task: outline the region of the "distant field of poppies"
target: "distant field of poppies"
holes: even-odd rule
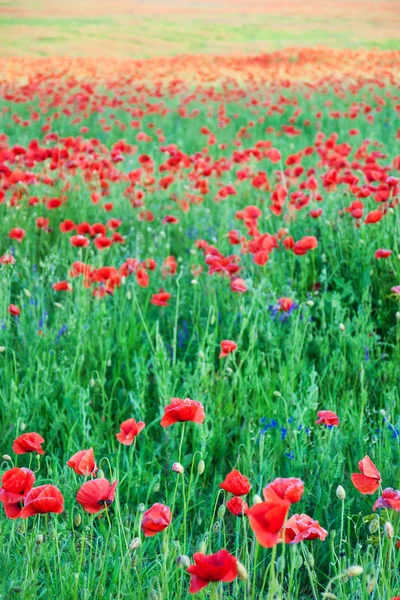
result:
[[[1,430],[0,599],[84,599],[186,600],[193,596],[215,600],[395,600],[400,598],[400,385],[400,51],[300,49],[253,55],[187,55],[146,60],[19,57],[0,59],[0,416]]]

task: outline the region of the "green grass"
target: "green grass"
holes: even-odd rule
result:
[[[209,553],[226,547],[246,566],[250,579],[214,588],[214,599],[320,599],[331,578],[335,578],[330,591],[340,599],[387,600],[400,592],[398,573],[400,555],[394,545],[400,532],[397,513],[383,510],[379,530],[372,535],[365,520],[372,512],[372,497],[359,495],[349,480],[360,459],[368,453],[381,471],[384,487],[399,486],[399,439],[389,426],[399,427],[400,321],[395,318],[400,305],[389,289],[400,282],[400,224],[397,207],[377,225],[356,227],[350,215],[338,213],[352,201],[345,186],[324,195],[324,216],[314,222],[304,209],[289,223],[269,212],[269,193],[256,191],[247,180],[238,187],[238,194],[219,204],[212,201],[220,185],[235,181],[236,166],[219,178],[212,176],[206,201],[183,214],[170,199],[170,190],[147,192],[146,205],[157,217],[153,223],[141,223],[123,193],[127,183],[112,182],[107,200],[115,203],[112,216],[122,218],[126,244],[101,252],[71,248],[68,235],[59,233],[59,223],[67,217],[76,222],[106,222],[109,215],[89,201],[90,191],[80,172],[61,169],[70,185],[67,203],[51,213],[43,205],[27,207],[26,196],[59,197],[63,185],[58,169],[48,171],[56,183],[50,188],[43,183],[30,186],[19,210],[0,204],[1,252],[14,248],[17,264],[1,268],[0,392],[1,450],[19,466],[32,466],[39,483],[54,483],[64,492],[66,511],[61,515],[43,515],[13,522],[0,518],[0,598],[126,599],[188,599],[188,575],[176,565],[177,558],[203,548]],[[205,123],[218,134],[218,143],[228,142],[228,157],[236,149],[231,142],[240,128],[257,117],[248,99],[296,98],[305,118],[323,109],[322,129],[327,136],[337,130],[340,142],[348,141],[348,128],[358,126],[363,137],[383,144],[387,164],[400,152],[393,139],[400,122],[390,97],[371,127],[361,114],[355,121],[330,119],[324,103],[329,98],[342,113],[353,103],[371,102],[375,110],[374,94],[399,93],[393,88],[368,90],[365,86],[354,95],[346,90],[342,97],[320,88],[307,99],[306,90],[249,90],[244,97],[224,102],[227,114],[240,113],[227,127],[218,131],[217,116],[220,98],[201,103],[201,93],[189,106],[200,110],[200,116],[192,120],[179,118],[180,93],[165,95],[166,115],[151,114],[142,118],[141,129],[153,134],[147,123],[162,127],[166,139],[191,156],[206,143],[198,130]],[[233,467],[248,475],[253,487],[247,502],[275,477],[299,477],[305,481],[305,497],[291,511],[308,513],[330,532],[328,539],[268,550],[256,546],[247,518],[237,519],[221,509],[227,497],[218,486]],[[273,233],[285,225],[296,240],[305,235],[316,235],[320,247],[300,258],[282,249],[274,251],[265,267],[254,266],[249,255],[242,256],[243,274],[250,289],[245,295],[232,294],[227,279],[207,275],[202,253],[195,249],[194,239],[206,239],[227,255],[239,249],[230,247],[225,234],[234,227],[246,232],[234,213],[252,203],[262,207],[261,230]],[[128,257],[155,258],[158,267],[147,290],[139,288],[132,277],[100,302],[75,278],[73,294],[53,292],[52,283],[65,279],[74,260],[118,266]],[[106,478],[119,480],[116,501],[101,519],[85,514],[73,499],[83,480],[66,466],[66,460],[79,449],[92,447]],[[116,119],[128,125],[133,118],[126,109],[160,101],[131,88],[121,107],[107,107],[83,120],[90,129],[87,138],[99,138],[109,149],[121,137],[134,144],[135,130],[103,132],[98,118]],[[266,136],[266,124],[279,129],[291,117],[293,107],[286,106],[283,114],[273,113],[263,125],[256,123],[244,147],[269,137],[284,157],[315,142],[316,127],[304,128],[301,137]],[[192,398],[204,403],[206,419],[203,425],[177,424],[164,431],[158,423],[171,397]],[[157,501],[172,507],[173,525],[153,538],[143,538],[140,529],[142,511]],[[46,110],[38,122],[25,129],[6,119],[2,127],[11,144],[26,146],[34,138],[42,140],[44,118],[60,110],[59,106]],[[11,451],[12,441],[23,431],[38,431],[45,439],[45,457],[16,457]],[[121,422],[132,416],[147,423],[135,446],[123,448],[115,438]],[[115,167],[125,173],[138,168],[137,154],[150,153],[157,167],[166,159],[155,141],[138,143],[140,150]],[[299,305],[285,322],[273,317],[269,308],[282,296],[292,296]],[[332,409],[340,415],[340,426],[331,430],[315,425],[317,410]],[[52,123],[61,136],[79,136],[79,126],[63,114]],[[179,259],[179,276],[161,279],[161,262],[171,253]],[[40,111],[39,96],[27,103],[2,102],[25,120],[32,108]],[[162,286],[173,294],[168,308],[152,306],[148,299]],[[217,359],[221,339],[237,340],[238,351],[226,360]],[[21,245],[7,239],[8,230],[18,225],[28,232]],[[265,170],[273,183],[275,166],[252,159],[248,164],[254,171]],[[372,255],[379,246],[394,250],[389,261],[376,261]],[[316,167],[318,179],[326,170],[314,155],[304,159],[305,168]],[[185,174],[171,189],[181,198],[190,182]],[[179,225],[162,227],[159,220],[167,213],[179,215]],[[35,229],[36,216],[50,217],[50,233]],[[348,567],[357,563],[365,569],[361,577],[342,577]],[[394,540],[384,536],[383,523],[390,519],[396,531]],[[22,309],[18,321],[6,313],[11,301]],[[204,272],[193,282],[191,263],[204,265]],[[182,476],[170,469],[177,460],[186,467]],[[347,492],[342,503],[334,493],[340,483]],[[209,152],[215,159],[225,153],[212,145]],[[131,550],[130,542],[140,536],[140,547]],[[26,170],[44,173],[43,163]],[[205,473],[198,474],[199,460],[205,460]],[[11,466],[6,456],[1,465],[2,472]],[[371,210],[377,206],[371,198],[365,201]],[[312,284],[320,283],[320,292],[312,291]]]

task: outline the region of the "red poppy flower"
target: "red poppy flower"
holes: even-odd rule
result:
[[[69,282],[65,281],[61,281],[53,284],[53,286],[52,286],[55,291],[69,291],[69,292],[73,291],[73,287]]]
[[[176,398],[172,398],[170,404],[164,408],[164,414],[160,423],[162,427],[167,427],[177,422],[184,422],[189,421],[201,424],[204,422],[205,416],[203,405],[199,402],[188,398],[184,399]]]
[[[381,210],[377,209],[372,211],[367,214],[364,222],[367,224],[371,224],[379,222],[383,217],[383,213]]]
[[[251,485],[247,477],[243,475],[237,470],[232,470],[226,477],[224,481],[220,484],[220,488],[236,496],[240,496],[248,494],[251,488]]]
[[[381,481],[381,476],[377,468],[368,456],[366,456],[358,463],[358,467],[362,474],[356,473],[351,475],[351,479],[353,484],[358,491],[363,494],[373,494],[379,487]]]
[[[288,297],[282,297],[278,299],[278,303],[280,308],[283,312],[287,312],[290,310],[294,303],[294,300]]]
[[[246,514],[248,509],[248,505],[242,497],[235,496],[228,501],[227,500],[226,506],[228,509],[234,516],[241,517]]]
[[[13,316],[19,316],[21,311],[20,310],[16,305],[12,304],[10,304],[8,308],[8,313],[12,315]]]
[[[230,288],[231,286],[231,291],[239,293],[245,293],[248,289],[246,284],[244,280],[238,277],[236,277],[231,279],[231,281]]]
[[[171,294],[167,292],[162,289],[157,293],[152,295],[151,300],[150,299],[151,304],[158,306],[168,306],[168,302],[171,296]]]
[[[324,424],[329,427],[338,426],[339,424],[339,419],[337,415],[332,411],[328,410],[322,410],[317,413],[318,419],[315,424]]]
[[[318,243],[317,239],[313,236],[306,236],[294,244],[293,249],[294,254],[299,255],[304,255],[309,251],[318,247]]]
[[[289,543],[292,544],[301,542],[305,540],[310,540],[318,538],[323,542],[329,533],[319,525],[319,522],[314,520],[306,514],[295,514],[287,521],[282,533],[285,543]]]
[[[41,485],[31,490],[27,495],[24,501],[24,507],[21,512],[21,518],[26,518],[38,514],[54,513],[58,514],[63,512],[64,508],[64,499],[62,494],[58,488],[52,485]]]
[[[22,242],[26,234],[25,230],[21,228],[13,228],[9,231],[8,235],[10,238],[15,240],[19,242]]]
[[[223,581],[224,582],[231,582],[235,580],[238,575],[237,561],[235,556],[230,554],[227,550],[224,549],[214,554],[208,555],[198,552],[193,555],[193,559],[195,564],[188,567],[186,572],[190,573],[190,582],[189,593],[193,594],[198,592],[207,586],[211,582]]]
[[[125,445],[131,445],[133,442],[135,437],[142,431],[145,426],[145,422],[136,422],[135,418],[130,418],[122,423],[120,426],[120,433],[115,434],[118,440]]]
[[[391,291],[395,294],[400,295],[400,285],[396,286],[395,286],[391,288]]]
[[[43,455],[45,451],[41,448],[41,444],[45,441],[38,433],[33,432],[23,434],[14,440],[12,448],[16,454],[23,454],[33,452]]]
[[[374,511],[379,508],[383,508],[395,510],[396,512],[400,512],[400,490],[395,490],[391,488],[387,488],[382,491],[382,496],[374,503],[373,508]]]
[[[15,467],[7,471],[2,475],[0,493],[0,502],[7,504],[20,502],[31,490],[35,481],[35,475],[29,468],[19,468]]]
[[[86,450],[81,450],[76,453],[68,460],[66,464],[70,467],[78,474],[86,476],[90,474],[95,473],[97,469],[95,461],[93,448]]]
[[[88,247],[90,242],[89,241],[85,236],[81,235],[75,235],[70,238],[70,244],[75,247]]]
[[[103,478],[98,478],[86,482],[82,485],[77,494],[76,497],[77,502],[82,505],[85,511],[91,514],[94,514],[111,505],[114,500],[116,487],[118,482],[116,481],[111,485],[107,479]]]
[[[237,345],[234,341],[228,340],[222,340],[220,344],[221,351],[219,355],[219,358],[223,358],[227,357],[230,353],[232,353],[237,349]]]
[[[254,532],[259,543],[264,547],[272,547],[277,544],[280,531],[284,524],[286,517],[291,505],[289,501],[285,500],[281,500],[278,502],[265,502],[259,503],[248,509],[246,515],[249,519],[249,523],[251,528]]]
[[[382,259],[390,257],[392,254],[392,250],[383,249],[379,249],[375,251],[374,257],[377,259]]]
[[[141,529],[146,537],[151,537],[167,528],[171,522],[171,508],[160,503],[155,503],[153,506],[144,512],[141,525]]]
[[[299,502],[304,492],[304,485],[303,481],[297,478],[277,478],[265,487],[263,491],[264,498],[268,502],[279,502],[279,500],[288,500],[291,504]]]

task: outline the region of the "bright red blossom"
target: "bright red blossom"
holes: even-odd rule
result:
[[[333,411],[327,410],[322,410],[317,413],[318,419],[315,424],[323,424],[329,427],[338,426],[339,424],[339,418]]]
[[[251,488],[251,485],[247,477],[243,475],[237,470],[233,470],[226,476],[225,480],[221,483],[219,487],[227,492],[231,493],[235,496],[240,496],[248,494]]]
[[[304,492],[304,485],[303,481],[297,478],[277,478],[265,487],[263,491],[264,498],[268,502],[275,502],[281,500],[288,500],[291,504],[299,502]]]
[[[21,512],[20,517],[25,518],[38,514],[54,513],[59,514],[63,512],[64,508],[64,499],[62,494],[58,488],[52,485],[41,485],[31,490],[27,495],[24,501],[24,507]]]
[[[249,523],[251,528],[255,534],[258,542],[264,547],[270,548],[277,544],[279,537],[279,533],[282,528],[291,505],[289,501],[285,500],[281,500],[278,502],[261,502],[248,509],[246,514],[249,519]]]
[[[15,439],[12,447],[13,451],[17,454],[23,454],[32,452],[36,452],[39,454],[44,454],[44,450],[41,448],[41,444],[45,441],[40,435],[34,432],[23,434],[16,439]]]
[[[155,503],[153,506],[144,512],[141,525],[141,529],[146,537],[151,537],[167,528],[170,524],[172,519],[171,510],[169,507],[159,503]]]
[[[116,438],[124,445],[131,445],[138,434],[143,430],[145,426],[145,422],[136,422],[135,418],[130,418],[122,423],[120,426],[120,432],[116,434]]]
[[[351,479],[353,484],[360,493],[365,494],[373,494],[379,487],[381,481],[381,477],[379,472],[374,464],[368,456],[366,456],[358,463],[358,467],[361,473],[352,474]]]
[[[195,564],[188,567],[186,572],[190,573],[190,582],[189,593],[193,594],[199,592],[211,582],[223,581],[224,582],[230,582],[237,578],[238,573],[236,557],[230,554],[225,549],[209,556],[199,552],[193,555],[193,559]]]
[[[200,402],[187,398],[183,400],[179,398],[172,398],[170,404],[164,408],[164,415],[161,420],[160,424],[164,427],[167,427],[177,422],[184,422],[189,421],[201,424],[203,423],[205,418],[204,407]]]
[[[87,450],[83,450],[79,451],[75,454],[68,460],[66,464],[70,467],[78,474],[82,475],[87,476],[97,471],[97,469],[94,456],[94,452],[92,448]]]
[[[91,514],[94,514],[110,506],[114,500],[116,487],[118,483],[116,480],[112,485],[106,478],[98,478],[85,482],[78,491],[76,498],[77,502],[82,505],[85,511]]]
[[[234,341],[228,340],[222,340],[220,344],[221,352],[220,350],[219,358],[223,358],[227,357],[230,353],[232,353],[237,349],[237,345]]]
[[[286,523],[282,532],[282,536],[285,542],[292,544],[301,542],[305,540],[319,539],[323,541],[329,533],[319,525],[319,522],[314,520],[306,514],[294,514]]]

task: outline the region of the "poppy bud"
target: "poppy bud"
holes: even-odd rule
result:
[[[301,555],[299,554],[298,553],[295,557],[294,562],[294,568],[297,569],[301,568],[301,567],[303,564],[303,559]]]
[[[177,473],[179,474],[183,474],[184,472],[184,467],[179,463],[177,462],[172,465],[172,470]]]
[[[379,520],[378,518],[374,518],[370,523],[369,526],[369,530],[371,534],[373,534],[377,532],[379,528]]]
[[[176,560],[176,563],[179,568],[185,568],[185,569],[190,566],[190,560],[188,556],[186,555],[179,555]]]
[[[345,575],[348,577],[355,577],[361,575],[363,572],[363,567],[357,565],[353,565],[355,566],[352,566],[346,570]]]
[[[6,461],[10,461],[12,460],[10,456],[6,454],[4,454],[2,458],[4,458],[2,459]]]
[[[213,530],[216,534],[217,533],[220,531],[221,527],[219,522],[218,521],[214,524]]]
[[[256,494],[253,498],[253,502],[254,504],[258,504],[262,503],[262,500],[260,496]]]
[[[102,570],[103,562],[102,558],[99,556],[98,556],[95,561],[95,571],[98,572]]]
[[[102,469],[98,469],[97,474],[96,472],[96,476],[99,480],[101,478],[105,478],[105,475]]]
[[[238,576],[241,580],[246,581],[248,580],[248,574],[247,570],[243,564],[238,561],[237,562],[237,570]]]
[[[21,431],[25,431],[26,428],[26,424],[25,423],[21,423],[20,427]]]
[[[191,282],[192,285],[197,285],[198,283],[199,282],[195,279],[191,280]]]
[[[144,512],[145,508],[145,505],[142,503],[140,503],[137,508],[138,512]]]
[[[149,594],[148,595],[148,600],[159,600],[159,596],[157,592],[154,590],[150,590]]]
[[[157,493],[160,489],[160,485],[159,482],[156,482],[153,488],[153,492]]]
[[[329,592],[326,592],[322,594],[322,598],[324,599],[331,600],[339,600],[337,596]]]
[[[117,545],[116,541],[114,537],[111,537],[109,543],[109,547],[111,552],[115,552]]]
[[[273,395],[277,397],[281,397],[281,393],[279,391],[275,391],[274,390]]]
[[[285,559],[283,556],[279,556],[276,562],[276,569],[277,573],[283,573],[285,568]]]
[[[5,346],[0,346],[0,350],[1,354],[3,352],[5,352],[6,348]]]
[[[198,469],[197,467],[198,475],[202,475],[204,473],[205,467],[205,463],[203,459],[201,459],[198,464]]]
[[[35,541],[38,545],[42,544],[44,540],[44,536],[42,534],[38,534],[36,537]]]
[[[312,307],[314,306],[314,302],[311,300],[307,301],[306,303],[308,306]]]
[[[199,552],[203,553],[204,554],[206,553],[207,547],[206,543],[204,540],[200,543],[199,548]]]
[[[340,323],[339,326],[339,330],[343,332],[345,331],[345,325],[342,323]]]
[[[132,295],[130,290],[128,290],[126,294],[126,296],[127,300],[131,300],[132,299]]]
[[[141,542],[140,538],[136,537],[130,542],[129,547],[130,550],[133,551],[135,550],[140,546]]]
[[[23,289],[24,294],[28,297],[31,297],[31,294],[29,290],[27,289]]]
[[[400,320],[400,312],[396,312],[396,316],[395,314],[396,317],[396,320]]]
[[[226,508],[224,504],[221,504],[219,508],[217,513],[217,517],[218,519],[222,519],[224,517],[226,510]]]
[[[384,525],[384,532],[388,539],[393,539],[394,535],[394,529],[392,524],[388,521],[386,521]]]
[[[375,588],[376,584],[376,579],[375,577],[371,577],[368,581],[367,586],[367,593],[370,594],[372,593]]]
[[[344,501],[345,497],[346,497],[346,493],[344,489],[341,485],[339,485],[336,490],[336,495],[339,500]]]
[[[315,561],[313,555],[309,552],[307,556],[307,561],[309,565],[313,568],[315,563]]]
[[[79,527],[82,521],[82,519],[80,513],[79,513],[75,515],[73,522],[75,527]]]
[[[95,379],[91,378],[89,382],[90,387],[94,387],[96,382],[95,383]]]

